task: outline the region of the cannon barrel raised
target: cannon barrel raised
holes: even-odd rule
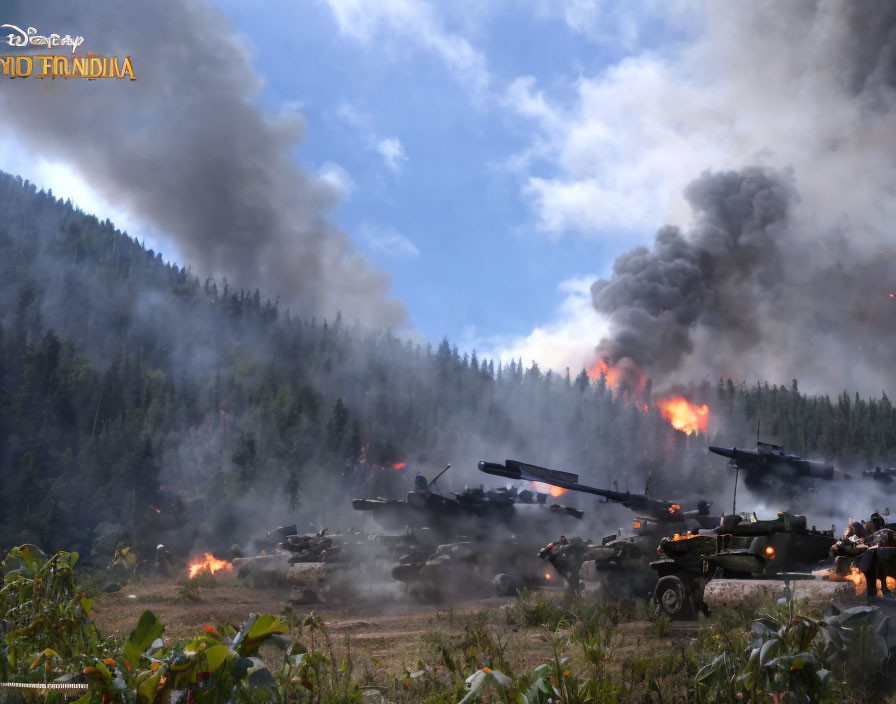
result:
[[[672,502],[652,498],[644,494],[636,494],[602,489],[579,483],[579,476],[572,473],[549,469],[514,460],[507,459],[503,465],[494,462],[480,461],[478,467],[482,472],[515,480],[523,481],[538,482],[570,490],[596,495],[620,504],[633,511],[643,513],[659,520],[681,520],[680,507]]]
[[[728,448],[716,446],[708,446],[709,451],[721,456],[730,458],[732,459],[736,457],[737,453],[737,448]]]
[[[835,468],[833,464],[827,462],[807,459],[797,455],[785,453],[781,447],[768,445],[760,443],[755,450],[745,450],[732,447],[708,446],[709,452],[728,458],[742,470],[751,471],[766,472],[778,469],[785,469],[798,476],[804,476],[827,480],[838,478],[849,479],[848,475]]]

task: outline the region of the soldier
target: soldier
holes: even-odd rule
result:
[[[162,544],[159,544],[156,549],[154,567],[157,574],[166,577],[171,577],[175,572],[174,558],[170,551]]]
[[[138,557],[135,551],[123,542],[118,542],[113,558],[109,566],[110,571],[118,568],[133,573],[138,563]]]
[[[867,534],[864,523],[850,518],[847,529],[843,536],[847,538],[852,537],[859,539],[864,538]]]
[[[569,592],[575,594],[580,590],[580,579],[579,574],[583,564],[586,552],[590,546],[590,542],[574,536],[571,540],[562,534],[556,543],[551,543],[539,551],[539,558],[548,560],[559,574],[566,580]]]
[[[431,494],[428,481],[422,473],[417,473],[414,480],[414,489],[407,494],[407,502],[408,504],[417,508],[424,508],[427,504],[429,498]]]

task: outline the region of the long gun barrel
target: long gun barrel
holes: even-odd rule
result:
[[[446,467],[437,474],[433,479],[429,481],[427,487],[431,487],[434,483],[452,467],[452,464],[448,463]]]
[[[677,504],[652,498],[643,494],[635,494],[601,489],[579,483],[579,478],[577,474],[548,469],[514,460],[506,460],[504,465],[480,460],[478,466],[480,471],[494,475],[522,481],[539,482],[570,490],[593,494],[618,503],[635,512],[642,512],[657,518],[668,518],[675,515],[680,508]]]
[[[738,465],[741,469],[749,471],[754,470],[764,471],[783,468],[788,469],[798,476],[805,476],[828,480],[836,478],[850,478],[838,470],[831,464],[826,462],[806,459],[797,455],[785,454],[780,448],[774,447],[776,451],[740,450],[735,447],[730,448],[715,446],[708,446],[709,452],[728,458]]]
[[[734,459],[738,452],[736,448],[728,448],[716,446],[708,446],[709,451],[718,455],[732,459]]]

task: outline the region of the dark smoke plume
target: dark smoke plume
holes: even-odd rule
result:
[[[715,4],[708,6],[706,37],[688,56],[690,63],[715,72],[713,85],[724,86],[724,109],[751,126],[753,141],[766,150],[753,160],[766,166],[705,173],[684,191],[693,212],[693,224],[684,231],[670,226],[660,230],[651,249],[640,247],[618,257],[610,279],[596,281],[592,288],[594,307],[609,319],[611,334],[598,345],[597,354],[610,364],[635,365],[660,384],[704,378],[763,379],[786,384],[795,376],[807,387],[827,392],[849,387],[868,393],[893,392],[892,351],[896,346],[896,266],[893,231],[896,202],[892,188],[896,170],[896,4],[874,0],[851,2],[823,1],[769,4]]]
[[[775,276],[780,274],[780,252],[777,241],[787,225],[788,207],[794,195],[786,180],[755,167],[738,173],[706,174],[688,188],[686,195],[696,215],[696,225],[686,236],[676,227],[665,227],[658,232],[653,250],[640,247],[620,256],[614,264],[612,279],[595,281],[591,289],[596,310],[609,316],[615,337],[602,343],[599,352],[614,365],[626,358],[660,376],[676,370],[694,347],[689,328],[700,321],[719,333],[749,346],[759,335],[754,311],[739,309],[756,285],[773,285]]]
[[[266,116],[253,103],[262,81],[252,68],[244,44],[220,13],[201,0],[160,0],[112,3],[102,0],[61,3],[14,2],[4,8],[2,20],[22,27],[35,26],[40,34],[55,32],[86,37],[80,52],[132,57],[137,81],[8,79],[0,96],[0,121],[9,132],[46,158],[69,163],[112,202],[174,238],[181,257],[203,275],[226,276],[235,287],[261,290],[302,314],[333,315],[340,309],[348,316],[373,325],[398,325],[406,318],[404,305],[389,297],[389,276],[373,269],[353,247],[346,234],[327,221],[327,212],[337,198],[331,189],[297,166],[291,154],[305,127],[300,114]]]

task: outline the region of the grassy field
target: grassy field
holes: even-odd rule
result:
[[[187,638],[202,630],[203,625],[226,623],[236,626],[245,621],[250,613],[268,613],[299,620],[313,612],[321,618],[333,639],[339,643],[350,642],[357,657],[370,660],[376,667],[398,671],[415,664],[424,650],[438,638],[460,637],[471,625],[484,626],[507,639],[507,659],[516,667],[532,666],[544,659],[545,647],[542,624],[514,622],[514,608],[519,603],[516,597],[497,597],[446,604],[421,604],[398,598],[387,602],[296,605],[289,604],[289,590],[252,588],[227,575],[199,578],[196,588],[179,581],[138,582],[126,585],[120,592],[96,595],[94,619],[103,635],[127,636],[145,609],[151,610],[166,624],[165,637],[173,639]],[[650,611],[645,604],[641,609],[631,608],[631,620],[620,624],[620,652],[651,645],[673,647],[677,640],[693,637],[697,630],[697,623],[670,624],[659,637],[654,620],[646,620]],[[561,594],[547,596],[560,601]]]
[[[252,588],[231,575],[205,575],[193,580],[132,580],[107,593],[108,574],[82,573],[75,587],[72,556],[62,553],[50,558],[15,549],[20,570],[6,573],[6,588],[0,592],[7,620],[6,651],[0,651],[0,666],[20,681],[47,681],[65,673],[80,674],[91,683],[91,701],[143,701],[248,702],[307,702],[323,704],[488,703],[540,704],[720,702],[786,703],[895,702],[896,678],[888,652],[896,652],[896,639],[880,636],[886,610],[819,610],[795,599],[770,600],[755,612],[725,608],[691,623],[672,623],[645,601],[603,604],[554,592],[523,593],[513,598],[492,598],[435,605],[416,603],[401,595],[341,603],[291,604],[288,590]]]

